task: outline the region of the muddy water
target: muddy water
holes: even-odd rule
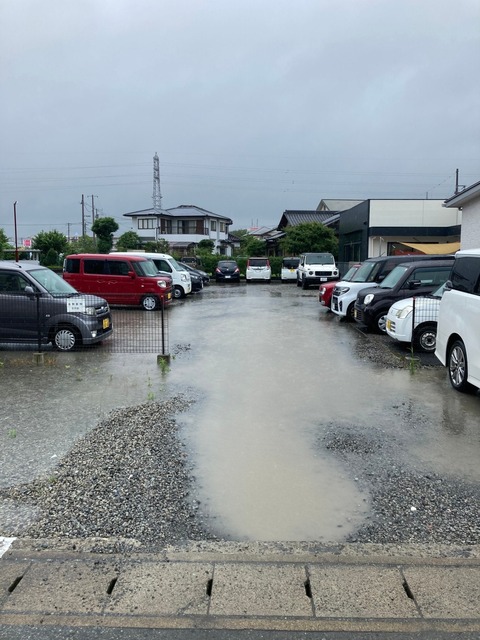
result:
[[[189,341],[190,355],[175,362],[169,383],[188,380],[203,398],[183,419],[184,429],[192,450],[202,502],[221,533],[236,539],[277,540],[341,540],[368,515],[368,495],[361,492],[355,479],[322,445],[324,434],[346,429],[373,437],[394,439],[400,453],[410,460],[416,457],[427,458],[430,465],[439,469],[449,451],[448,468],[457,466],[460,473],[478,473],[477,451],[466,455],[469,438],[460,447],[457,461],[448,449],[431,445],[438,441],[439,398],[439,385],[443,384],[442,370],[422,373],[422,384],[406,370],[386,370],[356,356],[361,336],[351,327],[339,326],[338,320],[322,312],[312,291],[302,292],[293,285],[212,287],[204,292],[203,297],[171,318],[171,343]]]
[[[441,368],[423,369],[415,376],[402,369],[383,368],[365,357],[365,342],[354,326],[343,324],[320,308],[314,290],[304,292],[293,285],[209,286],[203,293],[175,303],[169,313],[171,352],[175,355],[167,375],[156,365],[156,354],[111,353],[102,351],[50,355],[42,368],[32,366],[29,354],[0,352],[0,487],[31,480],[50,471],[77,439],[94,427],[111,410],[186,391],[198,400],[181,420],[197,479],[199,497],[217,532],[233,539],[283,540],[342,540],[369,514],[369,499],[349,471],[324,445],[328,434],[352,433],[393,446],[400,461],[420,469],[480,481],[479,397],[453,393]],[[132,336],[136,325],[133,314]]]

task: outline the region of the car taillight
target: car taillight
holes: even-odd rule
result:
[[[237,267],[234,272],[235,273],[239,272],[239,268]]]
[[[217,273],[221,273],[221,271],[217,266],[216,271]]]

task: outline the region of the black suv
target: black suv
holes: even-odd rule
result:
[[[432,292],[445,282],[449,277],[454,261],[454,255],[441,260],[430,260],[407,262],[396,266],[378,285],[363,289],[358,293],[354,308],[354,317],[357,322],[377,331],[386,332],[386,316],[391,305],[398,300],[414,296],[423,296]]]
[[[59,351],[69,351],[80,345],[90,345],[102,341],[112,334],[112,322],[108,303],[103,299],[93,295],[84,295],[78,292],[62,278],[51,270],[32,262],[20,262],[0,261],[0,343],[37,344],[51,343]]]

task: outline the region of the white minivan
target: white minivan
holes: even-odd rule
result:
[[[110,252],[116,255],[137,255],[152,260],[159,271],[168,273],[172,277],[173,292],[174,298],[183,298],[192,292],[192,286],[190,273],[175,260],[171,255],[159,253],[150,253],[138,250],[138,251],[133,250],[126,252]]]
[[[450,381],[453,387],[457,390],[463,392],[469,391],[473,387],[480,388],[480,249],[460,250],[455,255],[455,259],[450,278],[446,286],[439,308],[435,354],[442,364],[447,367]]]

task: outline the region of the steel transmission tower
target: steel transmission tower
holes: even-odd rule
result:
[[[153,182],[153,208],[155,212],[161,211],[161,203],[162,197],[160,187],[160,179],[159,158],[156,152],[153,161],[154,159]]]

